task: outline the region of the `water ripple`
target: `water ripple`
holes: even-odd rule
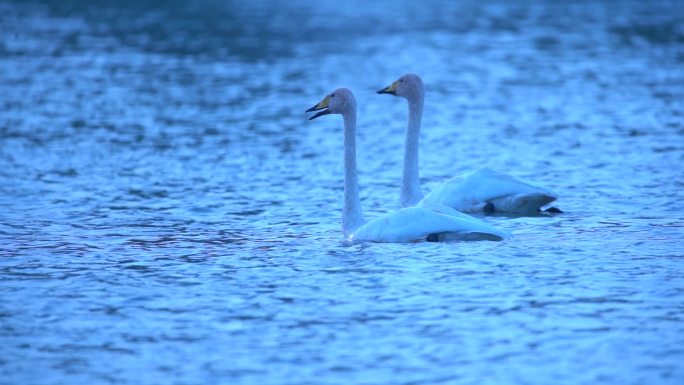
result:
[[[682,150],[682,22],[681,11],[669,1],[604,3],[459,2],[325,3],[255,1],[248,4],[216,1],[151,3],[66,0],[59,2],[0,2],[0,64],[0,377],[11,383],[76,383],[403,384],[477,383],[522,384],[647,383],[678,384],[683,380],[684,310]],[[514,235],[506,242],[386,244],[348,244],[339,234],[342,185],[340,121],[333,118],[311,125],[302,111],[336,86],[353,88],[359,103],[359,174],[362,202],[368,218],[396,207],[406,103],[375,95],[374,91],[408,71],[421,73],[428,89],[421,144],[421,175],[426,191],[455,174],[488,165],[560,191],[561,216],[484,218]]]

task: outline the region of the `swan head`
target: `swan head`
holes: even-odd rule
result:
[[[389,86],[377,91],[378,94],[390,94],[408,99],[412,99],[424,95],[424,88],[422,80],[417,74],[407,74],[403,75]]]
[[[356,104],[355,99],[351,91],[345,88],[340,88],[335,90],[323,98],[325,99],[305,111],[308,112],[319,111],[308,119],[312,120],[320,116],[328,114],[345,114],[355,110]]]

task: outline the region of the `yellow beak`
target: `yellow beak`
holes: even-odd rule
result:
[[[387,94],[396,95],[396,90],[398,85],[398,81],[395,81],[389,86],[385,88],[378,91],[376,92],[379,94]]]
[[[312,120],[320,116],[330,113],[328,109],[329,104],[331,97],[330,95],[327,95],[323,100],[314,106],[306,110],[305,112],[307,112],[320,111],[308,119]]]

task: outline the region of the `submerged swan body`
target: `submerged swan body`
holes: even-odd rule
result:
[[[556,200],[558,196],[550,190],[523,182],[511,176],[485,168],[462,177],[451,178],[423,198],[420,185],[418,165],[418,145],[424,99],[424,90],[423,83],[419,76],[414,74],[405,74],[391,85],[377,92],[403,97],[408,100],[409,116],[406,134],[400,202],[403,208],[418,205],[446,205],[458,211],[488,213],[499,212],[520,215],[534,215],[541,211],[542,207]]]
[[[413,242],[427,240],[502,240],[509,234],[477,219],[440,205],[403,208],[365,222],[360,204],[356,162],[356,104],[353,94],[348,89],[342,88],[334,91],[306,112],[317,111],[310,119],[329,114],[341,114],[344,122],[344,202],[342,220],[343,231],[346,239],[355,242],[369,241],[374,242]]]

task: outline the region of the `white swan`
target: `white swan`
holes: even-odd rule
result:
[[[310,120],[326,114],[341,114],[344,122],[344,202],[342,218],[342,228],[346,239],[350,241],[395,242],[411,242],[427,240],[500,240],[506,237],[507,233],[477,219],[442,206],[428,207],[424,206],[401,209],[366,222],[363,215],[360,202],[357,175],[355,135],[356,135],[356,104],[353,94],[348,89],[340,88],[325,97],[322,101],[305,112],[319,111],[310,118]]]
[[[421,78],[414,74],[405,74],[389,86],[379,91],[378,94],[390,94],[407,99],[409,111],[405,140],[404,162],[401,186],[400,202],[402,207],[429,204],[439,204],[448,206],[458,211],[491,213],[496,212],[524,215],[536,215],[542,207],[556,200],[558,196],[550,190],[528,184],[508,175],[485,168],[462,177],[450,178],[423,198],[420,185],[418,165],[418,146],[424,99],[424,87]],[[546,209],[552,213],[562,212],[556,208]]]

